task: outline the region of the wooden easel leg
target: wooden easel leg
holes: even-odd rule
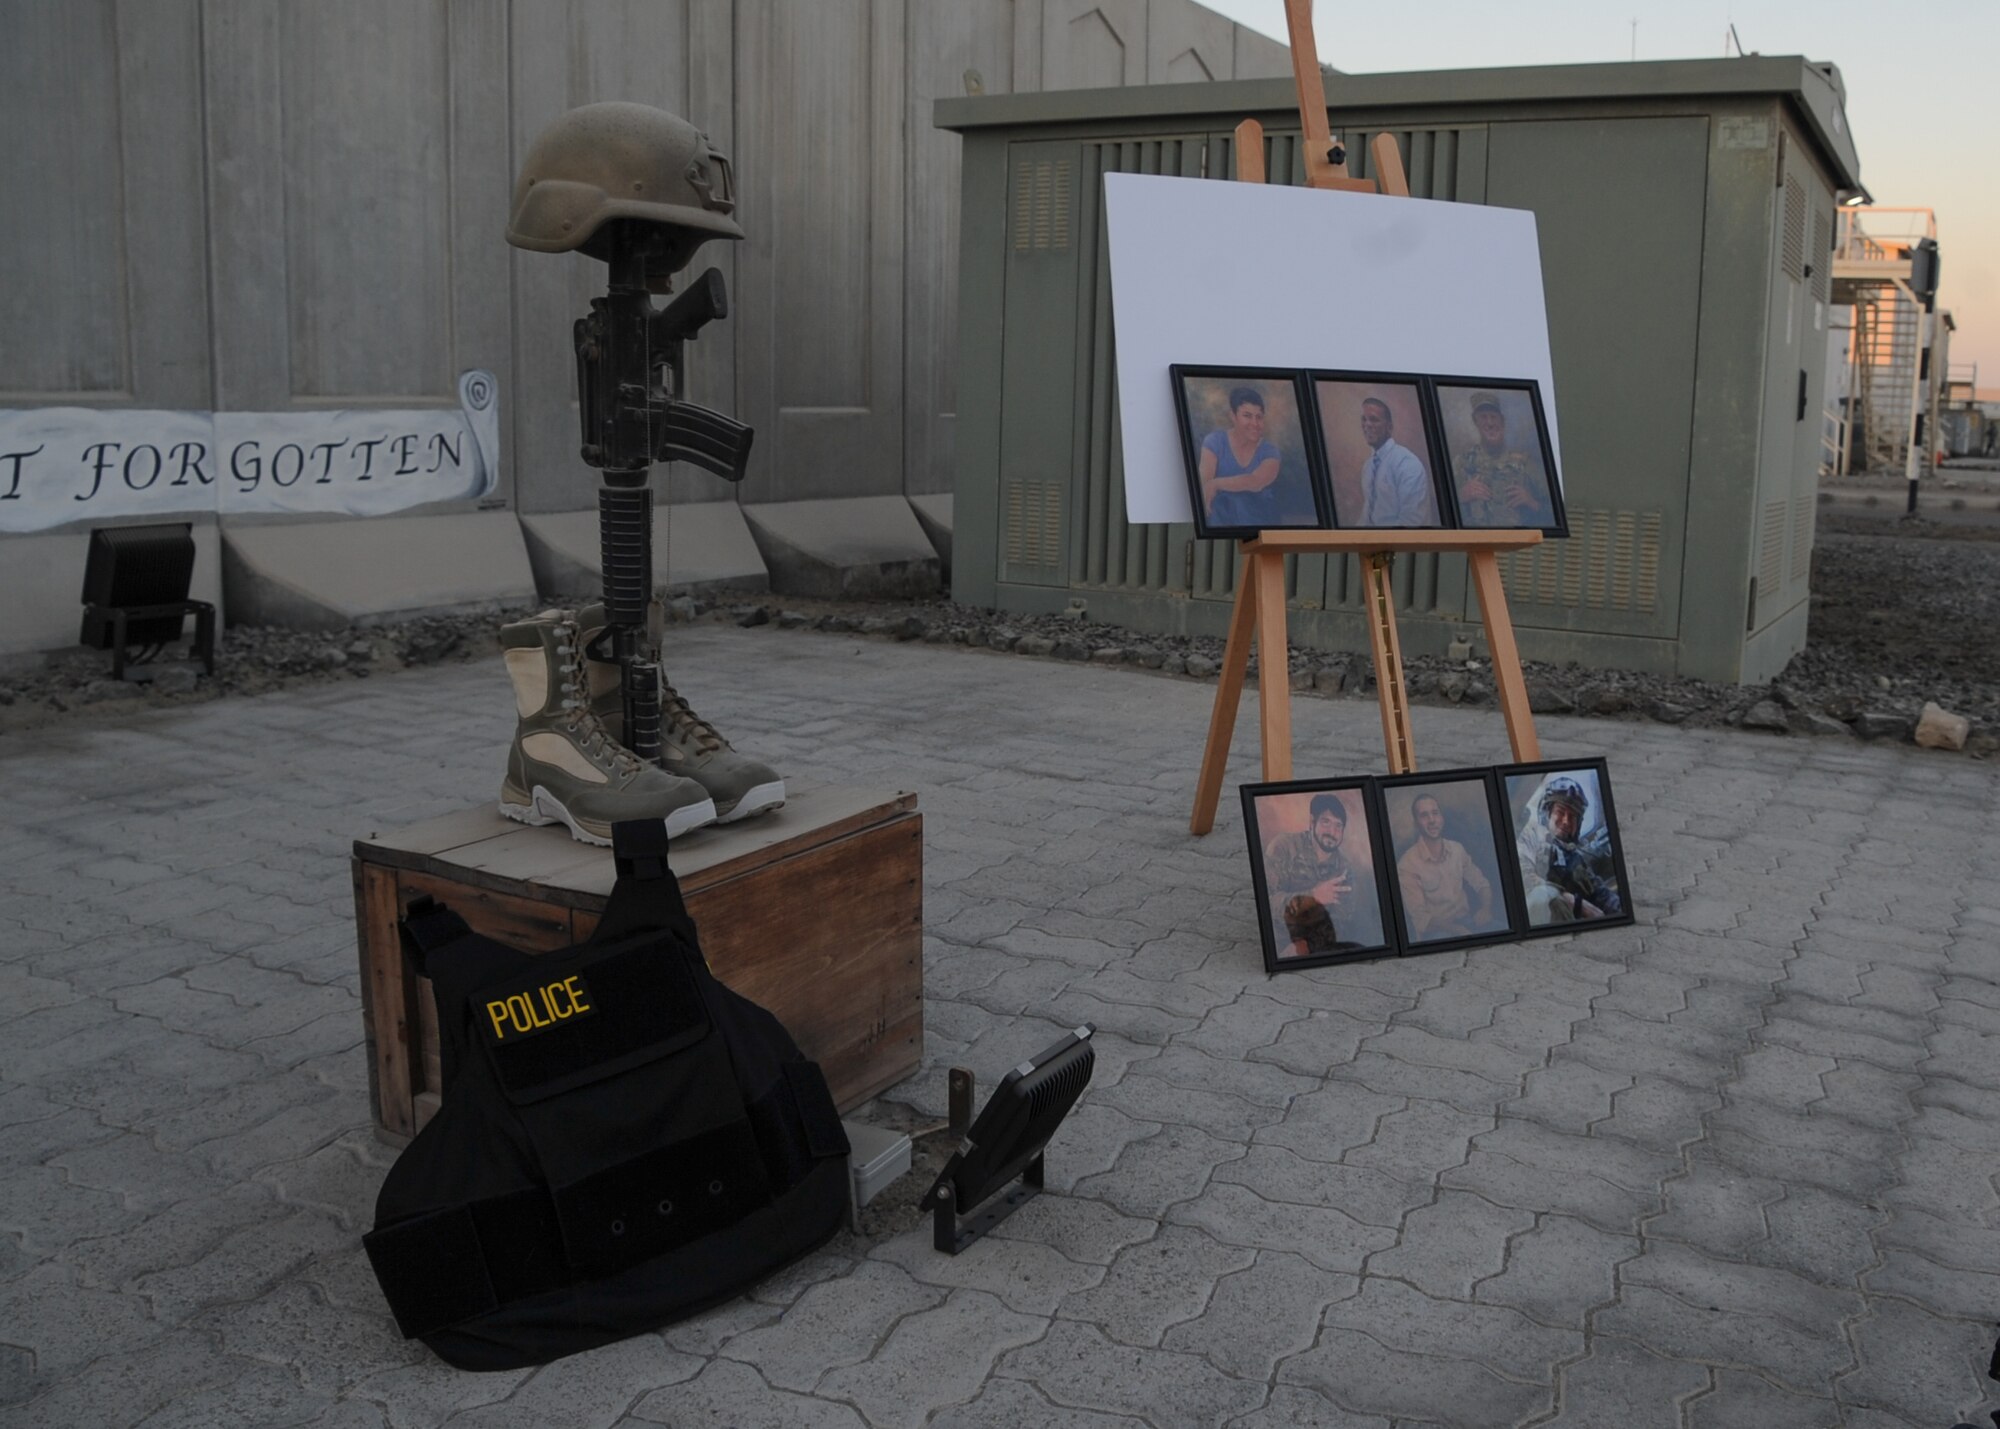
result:
[[[1514,757],[1517,762],[1532,762],[1542,757],[1530,709],[1509,610],[1494,551],[1474,551],[1468,553],[1469,568],[1480,605],[1495,673],[1497,698],[1504,716]]]
[[[1374,551],[1365,555],[1364,598],[1369,626],[1387,762],[1391,774],[1415,770],[1413,731],[1410,726],[1391,579],[1393,557],[1388,552]]]
[[[1260,671],[1259,689],[1263,779],[1267,782],[1291,779],[1290,673],[1285,601],[1283,556],[1276,553],[1259,553],[1253,556],[1250,574],[1257,588],[1257,635]]]
[[[1245,569],[1238,584],[1223,663],[1220,671],[1190,825],[1191,833],[1203,836],[1212,830],[1244,682],[1257,612],[1257,588],[1250,569]]]

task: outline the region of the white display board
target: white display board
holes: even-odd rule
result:
[[[1529,211],[1309,188],[1145,175],[1106,174],[1105,183],[1127,516],[1134,523],[1188,522],[1192,513],[1168,370],[1171,364],[1335,369],[1538,380],[1559,464],[1556,407],[1535,217]]]
[[[471,370],[458,378],[460,406],[410,410],[358,409],[272,413],[159,411],[111,408],[0,409],[0,532],[31,532],[79,521],[197,512],[382,515],[437,501],[485,498],[494,491],[500,465],[497,383],[490,372]]]

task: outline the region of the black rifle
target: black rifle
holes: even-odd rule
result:
[[[587,250],[609,266],[609,290],[574,327],[583,461],[605,473],[600,499],[602,569],[610,652],[621,666],[625,745],[644,760],[657,761],[661,749],[657,666],[645,658],[645,624],[652,591],[652,494],[647,483],[654,462],[685,461],[733,482],[743,479],[755,432],[730,417],[685,400],[685,347],[708,323],[728,316],[723,274],[712,266],[663,309],[653,307],[652,292],[664,287],[675,253],[674,235],[660,225],[618,220],[600,230]]]

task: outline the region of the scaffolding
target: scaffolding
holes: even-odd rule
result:
[[[1865,208],[1840,210],[1833,260],[1833,304],[1853,310],[1847,328],[1845,373],[1828,408],[1826,443],[1834,477],[1854,471],[1902,473],[1915,486],[1923,454],[1923,416],[1930,404],[1928,353],[1934,330],[1930,299],[1917,291],[1920,247],[1936,247],[1936,224],[1930,208]]]

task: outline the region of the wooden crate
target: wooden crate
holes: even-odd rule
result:
[[[711,969],[728,986],[773,1011],[826,1074],[837,1104],[844,1112],[915,1071],[922,1051],[921,822],[914,795],[823,786],[792,789],[789,804],[775,813],[689,835],[677,842],[670,856]],[[412,900],[428,894],[461,915],[473,930],[529,952],[567,947],[593,930],[616,876],[611,851],[575,842],[562,827],[532,828],[504,819],[489,804],[355,842],[353,859],[364,1022],[377,1127],[392,1140],[412,1136],[436,1109],[441,1089],[436,1012],[429,981],[416,976],[403,954],[396,924]]]

